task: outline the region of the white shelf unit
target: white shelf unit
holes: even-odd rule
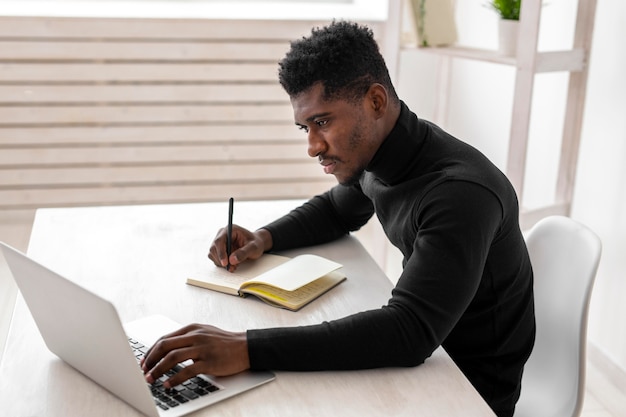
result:
[[[448,103],[451,61],[455,59],[466,59],[513,66],[516,70],[507,162],[505,171],[517,191],[520,202],[523,202],[523,195],[534,82],[536,74],[551,72],[565,72],[569,73],[565,114],[556,186],[553,203],[542,207],[529,210],[522,208],[521,222],[523,227],[527,228],[543,217],[554,214],[569,215],[573,196],[588,74],[588,68],[597,0],[578,0],[573,45],[569,50],[542,52],[537,51],[541,13],[543,7],[542,0],[524,0],[521,7],[518,42],[516,56],[502,56],[496,51],[463,47],[413,48],[421,53],[437,54],[440,58],[438,94],[436,100],[435,121],[447,112]]]

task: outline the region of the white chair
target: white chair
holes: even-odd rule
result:
[[[525,367],[522,381],[521,396],[516,407],[515,417],[570,417],[579,416],[584,398],[587,320],[589,300],[601,253],[602,245],[597,235],[585,226],[567,217],[551,216],[541,220],[531,229],[526,239],[534,274],[534,285],[537,331],[535,347]]]

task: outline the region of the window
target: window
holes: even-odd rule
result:
[[[51,16],[84,17],[173,18],[252,19],[322,20],[343,19],[378,21],[387,19],[388,0],[217,0],[44,0],[0,0],[0,15],[11,16]]]

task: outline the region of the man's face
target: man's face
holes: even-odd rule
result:
[[[373,125],[375,121],[367,110],[366,100],[357,103],[353,103],[343,100],[324,101],[323,96],[323,87],[321,83],[316,83],[310,89],[291,98],[296,126],[308,133],[308,156],[318,158],[326,174],[333,174],[340,184],[348,185],[357,182],[379,146],[375,136],[375,130]]]

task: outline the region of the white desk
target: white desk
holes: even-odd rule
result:
[[[341,317],[357,311],[379,307],[387,302],[392,285],[356,239],[351,237],[331,244],[305,250],[343,263],[348,280],[298,312],[292,312],[271,307],[253,298],[242,299],[186,285],[184,280],[210,266],[206,255],[209,245],[216,232],[227,220],[227,204],[210,204],[54,209],[39,210],[36,216],[28,252],[34,259],[112,301],[124,322],[153,314],[163,314],[181,323],[199,322],[208,323],[230,330],[310,324]],[[208,408],[195,415],[246,416],[479,416],[494,415],[443,350],[439,349],[423,365],[413,368],[367,370],[363,371],[302,373],[278,372],[274,382]],[[0,368],[0,403],[6,416],[135,416],[139,413],[71,368],[47,350],[22,299],[19,295],[5,351]],[[254,229],[294,207],[295,202],[235,202],[235,223]]]

